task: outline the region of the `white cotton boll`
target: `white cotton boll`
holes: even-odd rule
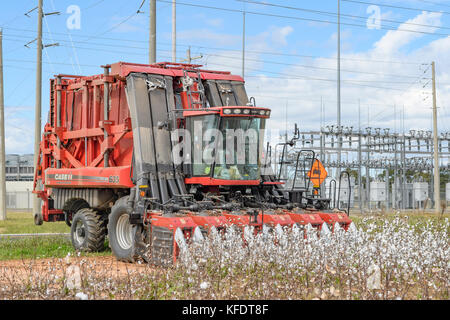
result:
[[[77,298],[81,300],[88,300],[88,295],[84,293],[80,292],[79,292],[74,296]]]
[[[250,241],[253,237],[253,235],[252,228],[248,226],[247,226],[245,227],[244,228],[244,237],[246,241]]]
[[[299,237],[301,233],[300,229],[297,224],[294,224],[292,227],[292,234],[295,238]]]
[[[367,273],[370,275],[367,279],[367,285],[368,289],[373,290],[377,290],[381,289],[381,271],[379,266],[374,263],[373,264],[369,266]]]
[[[70,263],[70,256],[71,256],[70,252],[66,255],[65,260],[65,262],[68,266]]]
[[[207,289],[209,287],[209,283],[207,282],[203,282],[200,284],[200,288],[203,290]]]
[[[67,268],[66,273],[66,287],[69,289],[80,289],[81,287],[81,280],[80,267],[71,265]]]
[[[278,224],[275,226],[275,230],[278,236],[281,237],[282,237],[284,233],[282,227],[281,228],[280,224]]]
[[[306,227],[306,231],[307,239],[314,242],[316,239],[317,241],[317,233],[315,228],[309,223],[308,223]]]

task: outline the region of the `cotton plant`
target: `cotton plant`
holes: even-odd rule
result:
[[[61,259],[55,259],[40,267],[32,262],[24,263],[20,271],[0,267],[0,299],[191,299],[448,299],[450,280],[450,253],[449,236],[450,224],[447,218],[438,222],[426,222],[412,225],[400,216],[392,220],[386,221],[375,218],[365,218],[356,225],[351,225],[347,232],[335,225],[333,232],[321,232],[310,226],[294,228],[266,227],[258,234],[251,228],[243,230],[235,226],[221,231],[212,229],[206,237],[189,242],[181,251],[176,263],[168,267],[156,267],[149,264],[137,268],[125,263],[125,272],[118,273],[115,264],[105,266],[97,263],[95,259],[84,259],[76,253]],[[76,281],[72,278],[76,268]]]
[[[252,270],[269,271],[268,276],[273,278],[281,272],[288,279],[292,277],[306,279],[307,285],[314,286],[320,284],[321,288],[327,285],[328,292],[343,298],[402,298],[394,294],[407,291],[413,286],[440,291],[442,295],[448,294],[449,278],[449,262],[450,250],[448,238],[449,223],[446,219],[439,228],[431,222],[424,223],[417,231],[417,226],[410,225],[400,218],[380,224],[374,219],[363,219],[364,229],[353,226],[346,231],[335,225],[333,233],[319,233],[311,227],[306,228],[307,237],[301,232],[295,232],[288,228],[273,230],[256,234],[245,230],[241,232],[235,228],[226,231],[224,235],[215,234],[200,243],[189,247],[183,254],[182,263],[178,265],[179,270],[191,265],[198,265],[207,268],[213,265],[220,269],[238,270],[233,276],[251,274]],[[201,267],[198,272],[203,272]]]

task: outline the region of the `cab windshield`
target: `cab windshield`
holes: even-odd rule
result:
[[[260,132],[261,129],[264,129],[265,119],[250,117],[221,117],[220,134],[218,138],[218,143],[216,148],[217,152],[214,165],[214,172],[213,177],[218,179],[235,180],[260,180],[260,154],[263,136]]]
[[[264,136],[261,132],[265,127],[265,119],[253,117],[221,117],[215,113],[210,115],[194,116],[189,117],[190,126],[193,137],[192,150],[192,172],[193,176],[211,176],[216,179],[235,180],[260,180],[260,161]]]

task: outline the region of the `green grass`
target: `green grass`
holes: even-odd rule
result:
[[[77,255],[69,239],[62,237],[40,237],[38,238],[31,238],[8,240],[4,240],[0,241],[0,260],[25,259],[56,258],[64,258],[69,252],[72,255]],[[82,253],[81,256],[107,256],[112,254],[106,244],[105,250],[97,253]]]
[[[428,221],[438,223],[444,219],[450,219],[450,213],[448,212],[441,214],[437,214],[433,212],[429,211],[424,212],[422,211],[403,211],[398,214],[393,211],[389,212],[383,212],[368,214],[355,213],[351,212],[350,217],[355,223],[357,225],[366,217],[374,217],[380,220],[380,223],[386,220],[392,220],[399,216],[409,224],[415,225],[423,223]]]
[[[31,238],[7,240],[0,240],[0,260],[21,259],[25,259],[48,258],[52,257],[59,258],[65,257],[69,252],[73,252],[73,249],[70,240],[63,237],[38,237],[34,238]]]
[[[63,237],[37,237],[31,238],[5,240],[0,240],[0,260],[27,259],[54,258],[63,258],[70,252],[72,256],[76,255],[76,251],[73,248],[70,239]],[[81,256],[108,256],[112,254],[106,242],[104,251],[96,253],[82,253]]]
[[[0,240],[0,260],[21,259],[50,258],[60,258],[65,257],[68,253],[77,254],[72,246],[70,239],[63,237],[38,237],[34,238],[29,238],[6,240]],[[26,212],[8,211],[6,221],[0,221],[0,234],[15,234],[38,233],[70,233],[70,228],[63,222],[45,222],[40,226],[35,225],[33,217],[30,212]],[[106,251],[95,253],[83,253],[83,256],[98,256],[111,255],[111,252],[107,244],[105,244]]]
[[[39,226],[34,224],[33,214],[29,212],[17,211],[7,211],[7,219],[4,221],[0,221],[0,234],[32,233],[70,233],[70,228],[63,222],[45,222]]]

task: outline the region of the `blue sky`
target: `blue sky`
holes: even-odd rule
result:
[[[336,16],[337,0],[303,1],[265,1],[266,5],[238,1],[184,0],[177,4],[177,59],[184,58],[189,45],[193,56],[203,55],[196,62],[210,68],[241,74],[242,10],[246,10],[246,77],[248,94],[256,98],[257,103],[273,109],[272,128],[281,130],[297,122],[304,130],[317,129],[322,125],[336,123]],[[440,131],[449,131],[450,109],[447,102],[450,97],[450,60],[450,1],[426,0],[397,1],[371,0],[356,2],[341,0],[342,90],[342,124],[358,128],[358,106],[361,102],[361,126],[388,127],[407,130],[411,128],[430,130],[431,122],[430,70],[426,64],[436,60],[438,93],[439,127]],[[94,0],[88,1],[44,0],[44,12],[61,11],[60,15],[45,16],[43,26],[45,44],[60,43],[59,47],[47,47],[43,53],[43,122],[47,119],[49,96],[49,78],[56,74],[96,74],[101,72],[100,65],[121,61],[148,63],[148,0],[140,9],[143,13],[135,14],[143,0]],[[24,45],[36,38],[36,11],[23,15],[37,5],[37,0],[3,1],[0,12],[0,25],[3,29],[7,153],[29,153],[33,151],[36,46],[34,41],[27,49]],[[157,61],[171,60],[171,1],[157,1]],[[70,15],[66,10],[72,5],[78,5],[81,10],[81,29],[68,29],[66,23]],[[381,16],[381,29],[368,29],[366,20],[373,14],[367,3],[376,3]],[[426,12],[382,6],[382,4],[401,7],[426,9]],[[219,10],[197,6],[218,7],[235,11]],[[294,7],[298,10],[271,6],[267,4]],[[395,29],[413,29],[418,32],[402,32]],[[401,122],[403,109],[405,122]],[[324,106],[321,114],[321,99]]]

